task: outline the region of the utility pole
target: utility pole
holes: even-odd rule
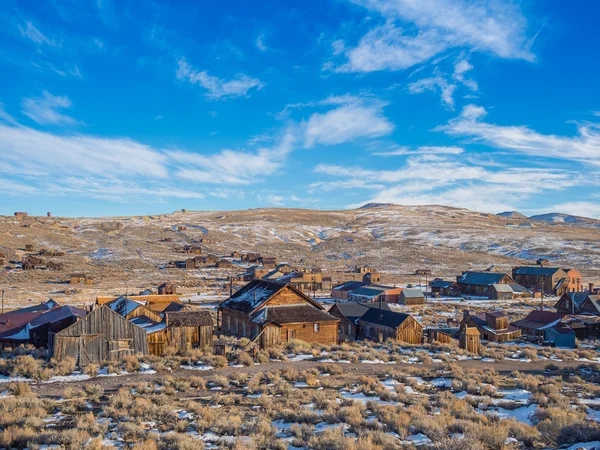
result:
[[[426,280],[425,293],[425,300],[427,300],[428,283],[428,274],[426,271],[425,276]]]
[[[4,312],[4,296],[5,292],[3,288],[2,293],[2,305],[1,307],[2,311],[2,315]]]

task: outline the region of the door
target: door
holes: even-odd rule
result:
[[[103,335],[87,335],[79,337],[79,365],[83,367],[89,364],[97,364],[106,360],[106,347]]]

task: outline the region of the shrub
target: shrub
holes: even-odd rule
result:
[[[254,361],[252,357],[246,352],[241,352],[236,355],[236,360],[237,364],[240,364],[246,366],[252,366],[254,365]]]

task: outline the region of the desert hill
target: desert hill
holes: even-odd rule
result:
[[[335,211],[288,209],[257,209],[241,211],[180,211],[169,214],[150,216],[95,218],[0,217],[0,252],[4,253],[8,269],[0,271],[0,283],[15,300],[68,296],[69,289],[63,283],[71,272],[84,272],[96,277],[95,285],[75,294],[79,299],[107,292],[134,292],[169,279],[193,291],[202,291],[204,285],[226,284],[227,275],[243,272],[243,268],[189,270],[161,268],[169,261],[186,259],[177,249],[186,244],[199,243],[210,253],[227,256],[233,251],[254,251],[305,267],[321,267],[335,282],[353,277],[347,271],[355,265],[372,265],[384,273],[384,281],[390,283],[413,280],[412,275],[417,268],[430,268],[435,276],[452,277],[467,269],[484,269],[492,265],[501,270],[509,270],[512,265],[533,263],[542,256],[559,266],[579,267],[587,278],[600,276],[600,234],[595,220],[557,222],[481,213],[464,209],[436,206],[371,205],[367,208]],[[64,263],[63,270],[37,270],[23,271],[8,262],[22,260],[28,243],[37,251],[42,248],[64,251],[64,256],[49,259]]]

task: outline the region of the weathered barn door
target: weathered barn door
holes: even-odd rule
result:
[[[99,335],[88,335],[77,337],[75,338],[79,340],[79,359],[78,363],[81,368],[89,364],[97,364],[105,359],[106,355],[106,347],[105,340],[103,335],[97,334]]]

